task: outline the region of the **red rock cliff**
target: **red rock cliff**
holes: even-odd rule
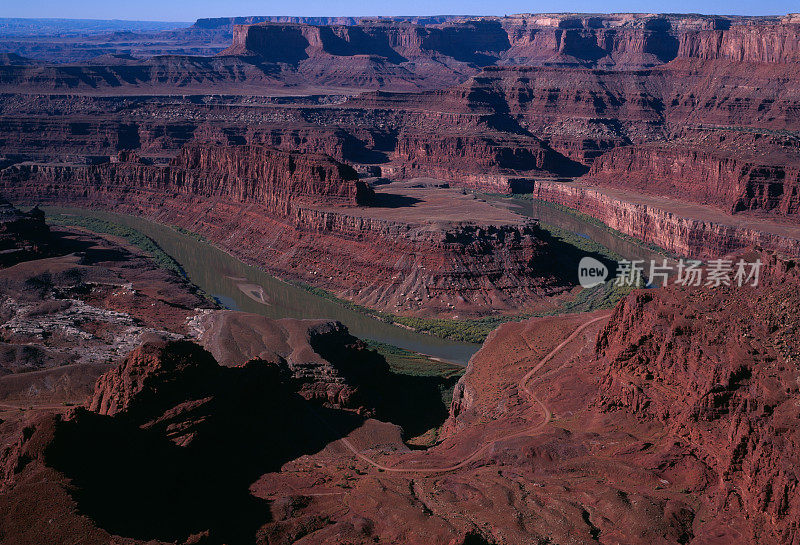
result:
[[[723,60],[765,63],[797,63],[800,59],[800,24],[792,23],[769,25],[746,25],[734,26],[727,30],[712,30],[688,31],[680,35],[679,57],[694,58],[706,60]]]
[[[717,146],[678,141],[665,144],[649,144],[616,148],[595,160],[587,177],[605,184],[623,188],[636,189],[667,196],[677,196],[692,201],[718,206],[732,213],[748,210],[770,211],[782,215],[796,216],[800,211],[800,157],[795,154],[778,154],[772,157],[760,157],[743,150],[737,153]],[[766,143],[754,142],[755,146],[766,147]]]
[[[534,183],[533,194],[539,199],[572,208],[598,219],[610,227],[643,241],[652,243],[680,255],[702,258],[713,258],[751,246],[757,246],[780,251],[793,256],[800,256],[800,241],[794,238],[743,227],[736,227],[702,220],[683,217],[650,205],[629,202],[606,194],[597,189],[578,185],[544,181]]]
[[[517,313],[541,303],[541,297],[563,292],[567,287],[548,270],[546,235],[534,224],[485,225],[480,223],[383,220],[379,212],[350,207],[371,191],[354,180],[354,171],[326,157],[290,153],[250,146],[206,150],[199,146],[189,146],[168,166],[146,165],[123,153],[120,162],[95,166],[19,165],[5,169],[0,179],[2,190],[15,200],[103,208],[144,216],[202,234],[250,264],[262,267],[280,276],[309,283],[366,306],[399,314],[481,313],[487,309]],[[258,162],[265,157],[271,160],[265,164]]]
[[[115,192],[150,194],[152,199],[160,192],[225,198],[233,202],[262,204],[287,214],[292,202],[322,201],[333,204],[356,204],[369,193],[367,187],[357,181],[357,175],[353,169],[326,156],[288,152],[259,146],[210,146],[199,144],[189,144],[166,167],[141,163],[135,155],[122,153],[119,161],[91,166],[28,164],[15,165],[3,171],[0,182],[10,190],[19,191],[22,186],[29,186],[30,194],[60,192],[65,199],[70,195],[94,198],[113,202]]]
[[[800,359],[797,331],[798,278],[795,263],[780,262],[773,256],[767,256],[766,275],[760,288],[698,288],[637,291],[619,304],[597,343],[597,352],[606,369],[598,401],[605,412],[631,411],[641,420],[653,419],[664,425],[676,451],[691,452],[692,463],[682,464],[666,455],[661,462],[667,478],[683,479],[689,490],[706,496],[719,519],[731,513],[748,521],[740,542],[795,543],[800,538],[796,522],[800,516],[797,469],[800,446],[797,400],[798,393],[797,366]]]

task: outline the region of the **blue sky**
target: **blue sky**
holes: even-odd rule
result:
[[[374,0],[367,2],[360,0],[333,1],[319,0],[259,1],[239,0],[140,0],[129,2],[110,0],[82,0],[78,1],[52,0],[3,0],[0,10],[0,17],[40,17],[147,20],[162,21],[193,21],[200,17],[263,15],[331,16],[336,15],[421,15],[444,14],[495,15],[528,12],[675,12],[763,15],[800,11],[797,0],[661,0],[562,0],[558,2],[507,0]]]

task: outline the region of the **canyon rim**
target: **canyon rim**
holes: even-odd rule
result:
[[[0,543],[173,544],[565,544],[800,545],[800,16],[631,13],[522,13],[499,16],[259,16],[235,13],[183,23],[84,19],[0,18]]]

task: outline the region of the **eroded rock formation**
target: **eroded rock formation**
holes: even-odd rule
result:
[[[45,257],[51,250],[51,240],[49,228],[44,221],[44,214],[37,208],[27,213],[22,212],[0,197],[0,267],[4,267],[37,257]]]
[[[41,188],[42,193],[61,194],[65,200],[78,198],[113,203],[118,194],[130,191],[141,192],[145,200],[157,199],[166,192],[197,196],[218,197],[237,203],[254,203],[287,213],[293,201],[309,202],[320,201],[333,204],[357,204],[368,200],[370,191],[358,178],[353,169],[326,156],[292,153],[263,147],[249,146],[225,147],[195,144],[184,147],[167,167],[143,163],[135,154],[121,153],[117,161],[92,166],[24,165],[10,167],[3,172],[6,188],[28,184],[28,192],[35,195],[37,186],[48,184]]]
[[[757,225],[748,226],[746,218],[740,225],[730,221],[733,217],[723,215],[713,220],[699,218],[715,215],[712,208],[679,213],[670,212],[662,203],[641,199],[634,201],[627,194],[614,195],[595,187],[538,180],[533,186],[533,195],[540,199],[574,209],[598,219],[611,228],[666,249],[678,255],[705,258],[714,258],[752,246],[759,246],[780,251],[792,256],[800,255],[800,241],[794,233],[795,229],[785,230],[785,226],[779,225],[769,231],[762,229]]]
[[[606,185],[640,190],[666,196],[681,195],[688,200],[717,206],[732,213],[747,211],[763,211],[785,216],[796,216],[800,210],[800,154],[781,150],[767,141],[763,143],[751,136],[751,143],[744,142],[738,150],[711,139],[701,144],[695,141],[674,141],[667,144],[651,144],[619,148],[604,155],[594,162],[588,178]],[[759,156],[758,152],[772,152],[770,156]]]
[[[619,304],[609,324],[597,339],[598,354],[605,368],[598,404],[610,414],[626,409],[641,419],[658,421],[678,448],[689,448],[698,471],[688,468],[685,457],[664,457],[661,469],[673,478],[686,480],[688,488],[703,494],[713,511],[723,516],[741,514],[747,531],[742,540],[787,543],[798,539],[796,522],[800,505],[797,501],[798,477],[794,469],[798,446],[796,365],[800,356],[796,332],[798,327],[796,315],[798,277],[795,263],[769,256],[765,264],[765,274],[759,288],[723,288],[718,291],[682,289],[659,290],[635,293]]]
[[[18,165],[6,168],[0,178],[3,190],[17,199],[110,208],[140,214],[198,232],[249,262],[289,278],[300,279],[367,306],[393,312],[434,314],[456,311],[475,313],[487,308],[509,311],[541,306],[543,297],[562,293],[569,285],[555,275],[544,256],[550,247],[546,236],[538,227],[510,214],[498,223],[475,221],[429,220],[423,209],[385,219],[379,201],[375,208],[351,206],[372,196],[371,190],[358,180],[353,170],[329,158],[249,147],[213,148],[191,145],[167,166],[148,165],[123,152],[120,162],[92,166]],[[408,208],[421,199],[386,194],[390,209],[395,201]],[[456,191],[444,192],[453,199],[452,205],[468,209],[473,203],[464,201]]]
[[[195,316],[192,322],[193,335],[203,347],[207,349],[222,366],[235,366],[254,359],[273,362],[281,366],[295,380],[298,393],[307,400],[323,402],[339,408],[359,409],[363,414],[375,410],[365,401],[371,394],[362,391],[386,379],[388,372],[385,361],[369,350],[364,342],[352,336],[342,323],[319,320],[272,320],[259,315],[225,311],[212,311]]]
[[[185,342],[146,344],[132,354],[122,366],[99,379],[90,412],[80,407],[66,415],[44,415],[29,423],[16,442],[2,452],[2,495],[0,510],[6,538],[22,544],[45,538],[57,542],[79,534],[93,542],[112,541],[112,534],[128,534],[128,540],[182,541],[199,539],[239,543],[251,541],[268,504],[247,494],[247,484],[265,471],[276,470],[285,462],[325,446],[329,428],[346,430],[359,420],[353,413],[313,407],[293,392],[292,379],[276,364],[256,360],[238,368],[222,368],[199,346]],[[37,493],[39,504],[62,521],[44,528],[13,507],[25,504],[29,484],[42,484]],[[234,456],[222,471],[208,473],[201,483],[196,478],[210,463]],[[108,510],[108,493],[124,491],[125,495]],[[147,528],[134,521],[149,519]]]

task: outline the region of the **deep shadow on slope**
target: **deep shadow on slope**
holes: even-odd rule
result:
[[[374,407],[378,418],[401,426],[405,438],[411,438],[422,434],[431,429],[440,427],[448,417],[448,406],[442,401],[442,392],[454,385],[459,377],[425,376],[415,376],[391,372],[383,356],[372,350],[364,350],[364,342],[344,332],[345,338],[337,338],[331,335],[312,338],[310,343],[317,353],[336,367],[349,384],[359,384],[358,395],[365,406]]]
[[[388,193],[375,193],[371,198],[368,206],[372,208],[399,208],[410,207],[422,201],[421,199],[404,195]]]
[[[614,277],[618,262],[612,260],[606,255],[593,251],[584,250],[559,237],[552,234],[548,231],[539,227],[538,236],[549,244],[549,259],[545,261],[537,261],[532,264],[537,275],[546,276],[551,275],[557,277],[559,282],[568,285],[578,285],[578,274],[579,264],[582,258],[589,257],[596,259],[605,265],[609,273],[609,277]]]
[[[362,424],[362,418],[351,412],[313,406],[294,392],[291,381],[277,365],[256,361],[239,368],[221,368],[206,351],[191,342],[173,342],[159,348],[162,362],[122,411],[110,417],[80,409],[71,419],[57,423],[53,439],[45,451],[45,462],[72,480],[72,494],[81,511],[109,533],[140,539],[183,540],[192,535],[206,533],[213,543],[253,543],[258,528],[270,519],[268,502],[254,498],[247,489],[260,475],[278,470],[287,461],[322,450],[327,444]],[[92,408],[110,413],[108,403],[99,408],[95,402]],[[117,383],[115,393],[126,388]],[[136,373],[127,379],[136,382]]]

